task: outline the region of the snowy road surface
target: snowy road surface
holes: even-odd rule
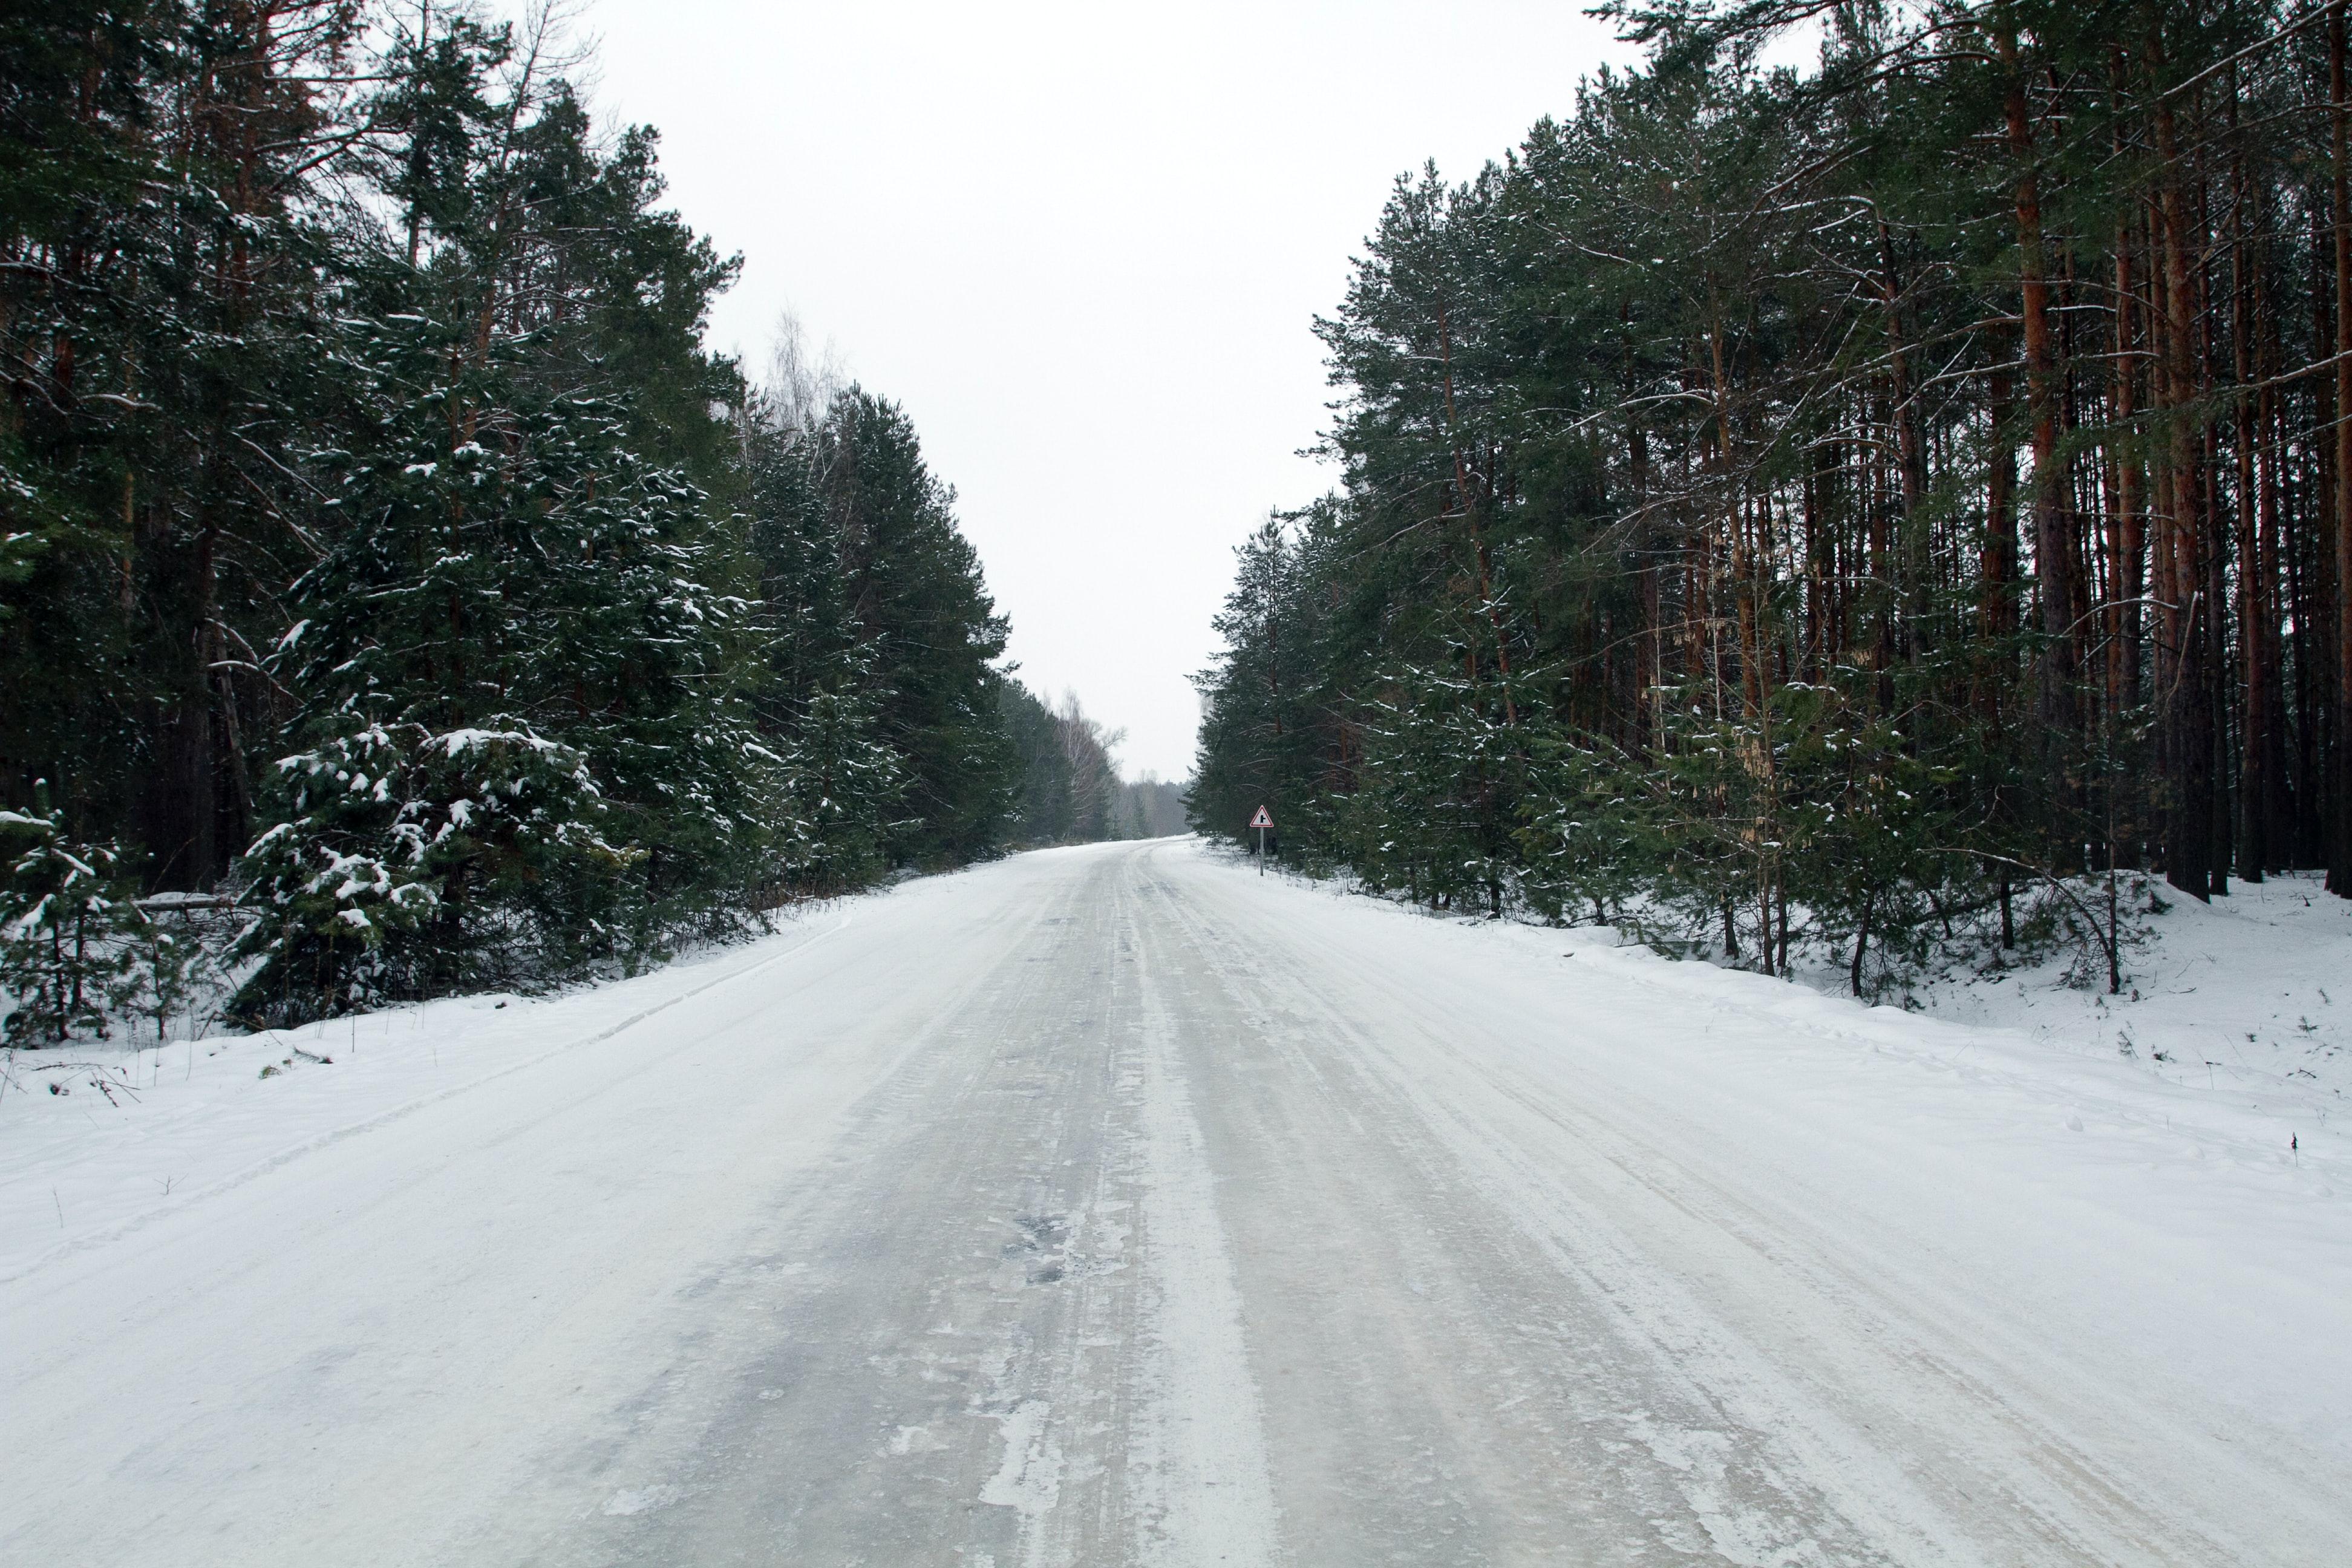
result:
[[[2327,1564],[2352,1562],[2352,1317],[2340,1178],[2156,1119],[2089,1080],[2037,1079],[1950,1029],[1542,931],[1483,932],[1238,870],[1182,841],[1043,853],[859,900],[713,966],[651,1017],[593,1030],[265,1162],[142,1222],[77,1237],[0,1282],[0,1561],[14,1564],[899,1564],[2071,1563]]]

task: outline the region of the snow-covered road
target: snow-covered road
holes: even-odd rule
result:
[[[2064,1563],[2332,1564],[2352,1560],[2352,1211],[2332,1143],[2298,1165],[2067,1063],[2044,1073],[1970,1032],[1546,932],[1475,931],[1266,878],[1171,841],[1041,853],[858,901],[698,972],[627,1028],[587,1010],[574,1034],[313,1132],[138,1222],[79,1233],[0,1282],[0,1562],[28,1564],[904,1564]],[[305,1093],[358,1093],[339,1067],[313,1068]],[[29,1176],[7,1201],[59,1207]]]

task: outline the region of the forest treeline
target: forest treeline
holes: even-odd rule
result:
[[[276,1023],[382,999],[548,982],[641,963],[689,938],[728,933],[783,900],[863,887],[896,868],[957,864],[1023,843],[1108,835],[1123,800],[1099,732],[1075,708],[1054,714],[1002,669],[1007,626],[906,415],[860,386],[829,386],[788,353],[764,384],[701,343],[708,310],[738,268],[663,205],[654,131],[597,132],[543,9],[518,26],[456,4],[380,8],[335,0],[54,0],[0,19],[0,945],[18,1035],[59,1037],[128,1005],[167,1016],[209,960],[156,909],[226,902],[239,910],[236,1016]]]
[[[1659,941],[1714,945],[1769,973],[1809,941],[1840,956],[1857,991],[1957,921],[2012,942],[2014,891],[2037,887],[2112,940],[2116,915],[2082,874],[2146,867],[2200,900],[2285,868],[2326,867],[2331,889],[2352,895],[2352,238],[2345,5],[2233,0],[2021,1],[1914,6],[1757,0],[1614,10],[1648,61],[1583,83],[1573,110],[1465,183],[1400,179],[1335,316],[1318,323],[1339,398],[1327,444],[1344,487],[1304,513],[1273,519],[1244,548],[1204,691],[1197,821],[1231,836],[1264,799],[1292,849],[1437,905],[1625,919]],[[1767,69],[1759,57],[1799,25],[1820,30],[1816,67]]]
[[[1011,841],[1025,846],[1048,846],[1162,837],[1188,832],[1183,785],[1160,780],[1149,772],[1134,781],[1122,778],[1112,753],[1124,739],[1124,731],[1108,729],[1086,714],[1075,693],[1066,692],[1057,704],[1049,704],[1017,679],[1007,679],[1002,687],[1004,723],[1017,754],[1020,780],[1010,826]]]

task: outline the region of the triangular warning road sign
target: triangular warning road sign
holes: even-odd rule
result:
[[[1275,825],[1266,806],[1261,805],[1248,826],[1255,827],[1270,827]]]

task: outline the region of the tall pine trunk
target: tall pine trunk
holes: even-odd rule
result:
[[[2077,783],[2068,775],[2079,736],[2073,608],[2077,597],[2073,571],[2073,542],[2064,504],[2068,492],[2059,447],[2060,388],[2053,352],[2050,296],[2034,132],[2015,26],[2004,3],[1995,12],[1996,43],[2005,77],[2003,108],[2007,143],[2011,161],[2022,342],[2034,467],[2032,489],[2032,535],[2041,622],[2044,638],[2040,696],[2044,752],[2044,782],[2061,816],[2071,815]],[[2072,864],[2074,834],[2061,831],[2051,835],[2062,864]]]
[[[2157,217],[2164,290],[2161,338],[2168,470],[2164,519],[2166,580],[2160,584],[2159,639],[2170,659],[2158,707],[2168,773],[2164,869],[2168,882],[2200,900],[2210,897],[2215,799],[2206,617],[2211,614],[2204,549],[2206,491],[2198,408],[2199,338],[2183,165],[2171,100],[2158,91],[2152,114],[2161,170]],[[2150,37],[2151,59],[2160,63],[2157,40]]]
[[[2339,0],[2330,7],[2327,32],[2331,117],[2336,314],[2336,505],[2333,531],[2336,699],[2331,782],[2334,808],[2328,822],[2328,889],[2352,899],[2352,104],[2347,104],[2346,5]]]

